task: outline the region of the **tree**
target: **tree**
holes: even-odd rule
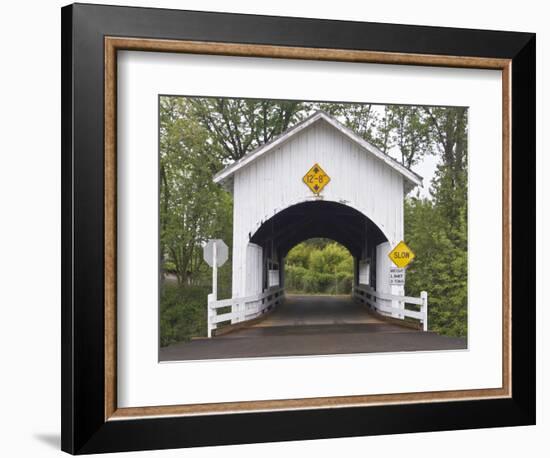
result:
[[[405,167],[410,168],[418,163],[424,155],[431,154],[432,150],[432,138],[430,134],[430,120],[423,111],[421,107],[411,106],[387,106],[385,108],[391,145],[397,148],[401,157],[401,162]]]
[[[388,154],[389,150],[394,146],[393,141],[392,132],[396,126],[394,118],[393,113],[390,106],[384,106],[383,110],[383,115],[379,119],[375,135],[372,141],[384,154]]]
[[[436,205],[440,206],[451,226],[457,226],[467,204],[467,109],[461,107],[451,108],[433,107],[424,109],[430,119],[430,128],[439,154],[440,160],[432,186],[432,192]]]
[[[201,245],[206,239],[224,236],[228,240],[227,228],[231,227],[231,197],[212,181],[212,177],[221,165],[217,151],[218,145],[208,143],[208,134],[190,114],[190,107],[187,99],[167,97],[162,97],[161,102],[160,131],[160,217],[161,235],[160,239],[161,263],[167,256],[175,266],[175,272],[179,283],[192,284],[197,272],[203,264]]]
[[[290,126],[300,120],[308,106],[302,102],[243,99],[209,98],[194,98],[188,99],[192,108],[192,115],[201,126],[208,131],[212,144],[220,145],[219,153],[223,161],[236,161],[252,150],[274,139]]]
[[[429,321],[432,329],[448,335],[465,336],[467,332],[467,140],[467,113],[465,108],[449,108],[434,107],[423,109],[429,120],[429,131],[440,159],[431,188],[432,199],[408,198],[405,203],[405,236],[418,256],[408,270],[407,281],[407,289],[410,294],[418,295],[422,289],[430,292]]]
[[[341,245],[328,239],[316,238],[310,239],[295,246],[287,255],[285,264],[286,276],[286,286],[289,291],[305,293],[342,294],[350,293],[353,279],[353,259],[348,250]]]
[[[336,118],[347,127],[367,141],[376,144],[377,141],[376,132],[379,120],[379,117],[372,104],[329,103],[320,103],[319,108],[331,116]]]
[[[446,335],[459,336],[465,336],[467,332],[467,253],[460,243],[456,243],[454,239],[458,234],[465,239],[467,233],[466,229],[465,218],[460,221],[460,226],[450,233],[449,224],[440,208],[432,201],[428,199],[408,198],[405,202],[405,233],[407,241],[415,252],[416,258],[407,270],[406,294],[418,296],[423,289],[429,292],[429,317],[430,329]]]

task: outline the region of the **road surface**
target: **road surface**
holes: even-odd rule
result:
[[[166,361],[285,356],[344,354],[363,353],[466,349],[466,339],[441,336],[435,333],[419,331],[387,322],[368,312],[365,307],[356,303],[348,296],[299,296],[287,295],[285,302],[263,320],[257,323],[211,339],[196,339],[189,342],[174,344],[160,349],[160,361]]]

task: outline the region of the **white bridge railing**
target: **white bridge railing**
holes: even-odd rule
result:
[[[260,316],[279,304],[280,304],[284,297],[284,289],[279,287],[269,289],[259,294],[251,296],[238,298],[233,298],[222,300],[214,300],[212,293],[208,297],[208,316],[207,314],[208,337],[212,337],[212,331],[218,327],[218,323],[226,322],[230,321],[233,324],[254,319]],[[229,311],[225,311],[218,313],[220,309],[231,307]]]
[[[428,330],[428,294],[424,291],[421,292],[420,298],[407,296],[402,296],[383,293],[378,292],[369,286],[360,284],[353,287],[353,297],[361,302],[366,304],[376,311],[380,312],[385,315],[390,314],[397,314],[400,318],[409,317],[421,321],[424,332]],[[405,304],[412,304],[420,306],[420,311],[406,309]],[[399,302],[400,307],[395,307],[387,304],[395,301]]]

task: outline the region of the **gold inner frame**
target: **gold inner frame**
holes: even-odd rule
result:
[[[104,42],[104,111],[104,168],[105,260],[104,271],[105,305],[105,386],[104,409],[106,421],[132,419],[155,416],[171,416],[240,413],[258,411],[289,410],[448,401],[471,400],[512,397],[511,379],[511,189],[511,59],[411,54],[349,50],[224,43],[112,37],[105,37]],[[503,233],[502,258],[503,283],[502,288],[503,325],[502,330],[502,376],[503,384],[501,388],[403,393],[399,394],[363,395],[273,400],[117,408],[117,327],[116,298],[117,285],[116,276],[117,218],[117,147],[116,143],[117,127],[117,50],[184,53],[195,54],[351,62],[487,69],[500,70],[502,74],[502,226]]]

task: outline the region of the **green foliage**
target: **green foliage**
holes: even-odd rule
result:
[[[436,144],[440,151],[442,159],[438,167],[432,186],[432,199],[407,198],[405,202],[405,234],[407,241],[415,252],[416,258],[407,271],[407,294],[418,296],[423,289],[429,292],[429,328],[442,334],[454,336],[467,336],[467,330],[467,194],[466,110],[459,108],[434,108],[430,113],[437,139]]]
[[[175,274],[177,270],[176,264],[173,262],[166,260],[164,261],[163,270],[166,274],[167,273]]]
[[[189,340],[195,336],[206,336],[206,296],[210,292],[208,288],[203,286],[184,287],[175,283],[166,283],[163,288],[161,296],[160,307],[160,343],[162,347],[175,343]]]
[[[430,132],[431,121],[423,108],[414,106],[386,106],[384,112],[384,123],[380,133],[383,137],[385,142],[384,146],[386,152],[388,147],[395,147],[399,150],[401,157],[401,163],[409,168],[417,164],[424,154],[431,154],[433,142]]]
[[[374,109],[372,104],[322,103],[318,107],[337,119],[363,138],[376,146],[383,152],[387,154],[396,147],[400,155],[398,159],[404,165],[409,168],[417,164],[425,154],[433,154],[434,138],[432,127],[432,120],[427,110],[422,107],[391,105],[384,106],[382,111]]]
[[[467,252],[455,240],[465,243],[466,235],[465,217],[457,227],[451,227],[443,216],[441,210],[429,200],[407,199],[405,203],[405,216],[406,226],[405,230],[407,241],[415,252],[416,258],[407,271],[406,294],[418,296],[423,289],[429,292],[429,330],[452,336],[465,336],[467,332]]]
[[[350,294],[353,280],[353,258],[347,249],[337,243],[322,239],[311,239],[295,246],[287,255],[285,265],[285,285],[288,292],[315,294]]]
[[[163,285],[161,285],[160,332],[162,345],[188,339],[192,336],[206,336],[205,318],[207,297],[211,287],[211,270],[202,259],[202,246],[209,238],[220,238],[230,245],[232,241],[232,197],[212,180],[213,175],[223,167],[219,154],[220,146],[210,141],[208,132],[194,117],[188,99],[176,97],[160,97],[160,247]],[[227,296],[231,288],[231,260],[219,270],[219,297]],[[167,274],[174,280],[167,280]]]
[[[212,182],[212,177],[223,165],[217,157],[218,146],[208,142],[208,134],[191,115],[189,102],[185,98],[162,97],[160,103],[160,244],[163,266],[166,261],[170,262],[180,284],[195,285],[198,276],[207,268],[202,258],[202,244],[210,238],[223,238],[227,243],[232,240],[231,224],[232,214],[232,200],[228,193]]]
[[[213,143],[219,145],[220,158],[234,162],[252,150],[270,141],[285,131],[288,127],[302,119],[310,104],[294,101],[284,101],[241,99],[211,98],[194,98],[189,100],[193,115],[202,128],[206,129],[212,137]]]
[[[381,119],[379,115],[372,104],[329,103],[322,103],[317,106],[331,116],[336,118],[350,129],[371,143],[378,144],[378,132]]]

